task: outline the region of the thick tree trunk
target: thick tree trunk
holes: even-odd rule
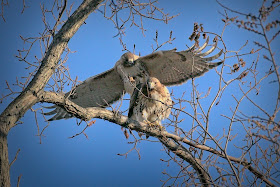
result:
[[[9,167],[8,152],[7,135],[6,129],[2,129],[3,125],[1,123],[0,125],[0,186],[3,187],[10,187],[10,182]]]
[[[0,181],[1,187],[10,187],[10,181],[9,166],[8,151],[8,147],[7,138],[9,130],[16,125],[16,123],[24,114],[27,110],[31,108],[31,106],[35,104],[38,100],[34,95],[33,96],[29,90],[28,92],[20,94],[6,109],[0,116]]]

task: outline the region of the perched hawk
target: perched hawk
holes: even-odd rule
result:
[[[77,86],[70,92],[66,93],[66,96],[72,101],[82,107],[106,107],[119,99],[125,93],[132,94],[136,85],[130,81],[132,79],[138,82],[144,83],[151,77],[156,77],[163,85],[168,86],[177,85],[186,82],[188,79],[200,76],[211,69],[221,64],[223,62],[209,62],[220,57],[223,52],[222,50],[217,54],[211,57],[205,57],[214,51],[217,45],[216,41],[214,44],[208,51],[201,53],[201,52],[208,44],[209,38],[207,38],[205,44],[196,50],[194,50],[194,46],[190,47],[188,50],[177,52],[176,49],[164,51],[159,51],[146,56],[140,57],[129,52],[122,55],[113,68],[95,76],[89,78]],[[44,114],[49,115],[54,115],[49,121],[69,118],[73,116],[63,108],[55,105],[47,108],[54,108],[54,110]]]
[[[156,125],[160,126],[162,120],[166,119],[170,115],[172,103],[172,98],[171,100],[170,94],[168,90],[158,79],[154,77],[150,77],[145,83],[139,83],[135,89],[131,97],[129,109],[128,117],[137,121],[147,123],[151,125]]]

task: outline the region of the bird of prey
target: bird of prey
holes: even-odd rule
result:
[[[155,125],[161,127],[161,121],[169,117],[171,111],[172,101],[170,94],[168,90],[158,79],[154,77],[150,77],[146,82],[137,84],[136,88],[135,88],[130,100],[130,104],[129,108],[128,117],[132,119],[140,122],[144,122],[150,125]]]
[[[72,91],[65,94],[67,98],[82,107],[105,107],[120,99],[123,94],[126,93],[132,94],[136,85],[130,79],[140,82],[145,83],[150,77],[154,77],[158,79],[160,83],[166,86],[171,86],[181,84],[187,81],[188,79],[200,76],[211,69],[219,65],[224,61],[216,62],[210,62],[220,57],[223,52],[222,50],[212,57],[205,57],[214,51],[217,45],[216,41],[209,50],[204,53],[200,52],[208,46],[209,36],[205,43],[199,48],[195,50],[195,45],[184,51],[177,52],[175,49],[164,51],[160,51],[141,57],[129,52],[122,55],[120,59],[116,62],[114,67],[102,73],[87,79],[83,82],[75,87]],[[74,117],[63,108],[64,107],[54,105],[46,108],[54,108],[54,110],[44,114],[47,115],[54,115],[49,121],[69,118]]]

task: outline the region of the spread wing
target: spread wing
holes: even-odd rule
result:
[[[120,77],[116,71],[113,68],[109,70],[95,76],[89,78],[80,84],[76,86],[71,93],[69,92],[65,95],[72,101],[82,107],[105,107],[110,104],[117,100],[123,95],[124,91],[124,86],[122,81]],[[48,113],[45,113],[45,115],[54,115],[49,121],[69,118],[73,116],[68,113],[65,109],[55,105],[50,107],[45,108],[55,108],[54,110]]]
[[[202,58],[208,55],[214,51],[217,45],[217,42],[215,42],[211,49],[203,53],[199,53],[208,45],[209,37],[208,37],[204,45],[197,50],[193,50],[194,46],[185,51],[176,52],[176,49],[165,51],[159,51],[143,57],[138,58],[135,63],[140,63],[145,67],[148,72],[150,76],[155,77],[163,84],[167,86],[177,85],[186,82],[188,79],[200,76],[211,69],[221,64],[223,61],[214,63],[209,61],[215,60],[220,57],[223,52],[222,50],[217,54],[211,57]]]

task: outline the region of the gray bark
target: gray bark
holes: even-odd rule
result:
[[[0,183],[1,187],[3,187],[10,186],[10,182],[9,167],[8,152],[7,135],[7,130],[2,128],[2,124],[0,127],[0,178],[1,176]]]

